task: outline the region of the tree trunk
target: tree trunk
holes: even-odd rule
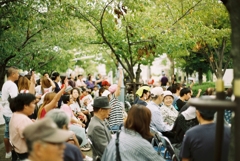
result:
[[[169,74],[170,76],[174,74],[174,69],[175,67],[174,60],[168,53],[167,56],[170,62],[170,73]]]
[[[199,84],[202,84],[203,80],[203,73],[202,68],[199,68],[198,72],[198,76]]]
[[[240,159],[236,157],[240,155],[235,152],[240,148],[239,145],[240,145],[239,140],[240,133],[239,132],[239,127],[235,127],[236,123],[240,123],[239,119],[240,117],[240,113],[239,109],[240,103],[240,96],[238,91],[240,87],[239,88],[239,84],[235,83],[240,80],[240,53],[240,27],[239,22],[240,12],[239,7],[240,9],[240,0],[222,0],[224,4],[228,10],[230,15],[231,26],[232,30],[231,35],[231,39],[232,47],[231,52],[233,60],[234,78],[234,88],[235,100],[237,104],[237,107],[235,111],[235,119],[237,119],[232,122],[232,128],[233,126],[231,133],[231,140],[229,152],[229,161],[233,161],[238,159]],[[238,146],[234,144],[238,142]],[[236,135],[236,141],[235,139],[234,141],[235,137]]]
[[[222,67],[221,69],[219,68],[217,68],[216,71],[216,75],[217,79],[222,79],[223,77]]]
[[[6,67],[6,65],[0,65],[0,92],[4,83],[5,77],[5,75],[6,71],[5,73]]]
[[[138,64],[138,67],[136,71],[136,83],[139,83],[140,75],[142,71],[140,67],[141,64]]]

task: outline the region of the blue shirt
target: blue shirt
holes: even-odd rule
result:
[[[155,103],[151,101],[151,102],[148,103],[147,108],[149,108],[151,112],[152,115],[151,120],[150,126],[156,129],[161,132],[170,131],[172,128],[172,126],[170,126],[165,123],[164,124],[163,117],[159,108],[162,108],[160,107]]]
[[[119,136],[119,150],[122,161],[164,161],[164,159],[159,155],[157,153],[154,149],[152,145],[138,133],[132,130],[127,129],[123,128]],[[105,150],[101,160],[106,161],[115,161],[116,159],[116,151],[115,138],[113,138]]]

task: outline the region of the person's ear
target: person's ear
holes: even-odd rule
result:
[[[197,110],[196,109],[196,114],[197,118],[200,118],[201,116],[200,112]]]

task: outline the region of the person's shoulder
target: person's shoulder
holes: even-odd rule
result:
[[[7,80],[3,85],[3,87],[17,87],[17,86],[13,81],[9,80]]]
[[[78,147],[75,145],[67,143],[65,143],[66,147],[64,151],[64,160],[67,159],[68,161],[73,160],[71,161],[82,160],[82,156]]]
[[[202,130],[202,126],[198,125],[196,126],[195,126],[186,131],[186,135],[191,135],[196,134],[200,131]]]
[[[101,127],[102,126],[101,121],[101,120],[94,116],[93,116],[90,121],[89,126],[90,128],[92,125],[92,128],[95,128],[99,126]]]
[[[69,143],[65,143],[66,147],[66,150],[70,152],[71,151],[79,151],[80,152],[77,146]]]

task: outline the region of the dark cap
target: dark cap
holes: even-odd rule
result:
[[[56,143],[62,143],[66,141],[72,136],[72,132],[65,130],[59,129],[53,120],[49,118],[43,118],[28,126],[24,129],[23,134],[24,138],[31,141],[37,141],[39,140],[47,142]]]
[[[111,108],[109,105],[109,101],[107,97],[105,96],[101,96],[103,97],[96,97],[94,100],[93,107],[96,108],[107,108],[105,109]]]

